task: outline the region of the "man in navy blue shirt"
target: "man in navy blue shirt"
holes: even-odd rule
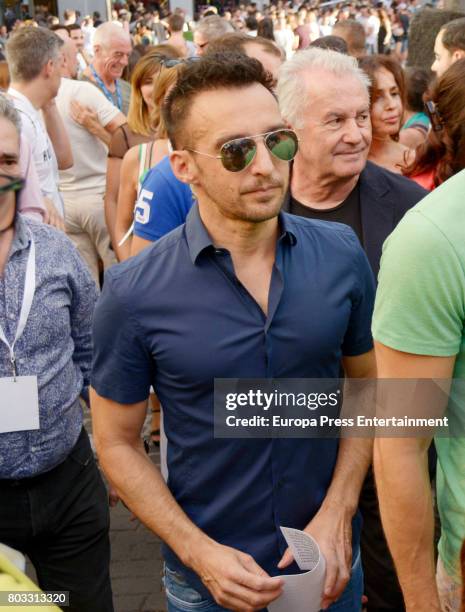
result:
[[[288,187],[290,161],[297,151],[296,135],[284,125],[266,73],[256,60],[237,56],[232,62],[213,56],[188,66],[165,103],[164,117],[174,149],[170,159],[175,175],[194,190],[198,202],[189,212],[186,223],[165,236],[141,254],[108,271],[94,321],[93,413],[95,439],[102,466],[124,501],[139,518],[165,541],[165,584],[170,612],[180,612],[204,605],[207,610],[261,610],[281,594],[280,572],[293,561],[278,527],[283,525],[306,530],[316,538],[328,564],[322,607],[349,612],[360,611],[363,588],[359,549],[360,522],[357,513],[359,491],[372,456],[369,439],[220,439],[213,436],[213,378],[338,378],[341,360],[348,377],[373,377],[375,372],[370,325],[374,291],[372,272],[353,230],[345,226],[298,218],[279,212]],[[151,384],[163,404],[168,445],[168,485],[144,453],[140,438]]]

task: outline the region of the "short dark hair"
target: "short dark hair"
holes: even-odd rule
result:
[[[70,31],[78,30],[82,31],[81,25],[74,23],[75,24],[70,24],[66,26],[67,29],[70,34],[72,32]]]
[[[417,112],[424,112],[424,96],[433,78],[433,74],[430,69],[413,66],[405,68],[406,86],[406,105],[409,110]]]
[[[183,16],[179,14],[173,14],[168,18],[167,23],[170,31],[173,32],[179,32],[183,30],[184,23],[185,21]]]
[[[463,17],[449,22],[442,27],[442,45],[450,52],[460,49],[465,51],[465,17]]]
[[[241,32],[235,32],[231,33],[225,34],[211,41],[206,49],[206,55],[222,53],[241,53],[247,56],[246,45],[255,44],[260,46],[264,51],[276,56],[282,58],[282,53],[280,49],[273,41],[259,36],[253,37]]]
[[[348,46],[345,40],[339,36],[331,35],[323,36],[310,43],[309,47],[314,47],[336,51],[343,54],[348,54]]]
[[[50,25],[49,30],[55,32],[61,30],[68,31],[68,27],[66,25],[60,23],[58,24]]]
[[[249,15],[245,20],[245,24],[246,26],[249,30],[256,31],[258,27],[258,22],[255,16],[253,15]]]
[[[333,34],[341,37],[346,41],[348,48],[348,54],[358,57],[365,53],[366,36],[364,28],[362,24],[353,19],[347,19],[349,20],[339,21],[334,25]]]
[[[186,134],[185,125],[195,98],[201,93],[221,89],[243,88],[257,83],[262,85],[272,93],[272,78],[265,70],[259,61],[241,54],[218,53],[204,56],[198,61],[188,64],[180,76],[176,84],[166,98],[162,108],[162,114],[170,142],[175,149],[180,147],[181,134]]]

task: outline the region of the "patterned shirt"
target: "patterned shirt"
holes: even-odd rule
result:
[[[3,276],[0,280],[0,323],[10,344],[14,338],[22,304],[26,266],[30,249],[30,232],[33,236],[36,248],[36,288],[31,309],[24,332],[15,345],[17,372],[19,376],[38,375],[40,430],[0,433],[0,479],[17,479],[34,476],[53,468],[65,459],[76,442],[82,427],[82,412],[79,402],[79,394],[89,383],[92,347],[91,340],[91,322],[97,295],[97,288],[81,257],[66,235],[48,226],[17,215],[13,242]],[[10,377],[12,372],[8,348],[0,341],[0,377]]]

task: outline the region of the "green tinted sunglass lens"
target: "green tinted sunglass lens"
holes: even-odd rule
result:
[[[285,161],[291,161],[295,156],[297,152],[297,141],[292,133],[285,131],[281,131],[270,134],[266,139],[266,143],[271,153],[279,159]]]
[[[236,141],[232,141],[224,145],[222,149],[222,161],[224,168],[232,172],[237,172],[246,168],[252,161],[256,152],[256,143],[251,139],[239,139]]]

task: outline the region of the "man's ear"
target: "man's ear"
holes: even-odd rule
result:
[[[453,51],[452,56],[454,62],[461,59],[465,58],[465,50],[459,49],[455,49],[457,50]]]
[[[47,61],[42,70],[42,76],[46,78],[48,78],[53,74],[54,70],[54,60],[51,59]],[[63,53],[61,56],[61,61],[62,67],[65,63],[65,61]]]
[[[178,180],[184,183],[192,185],[196,185],[198,181],[198,169],[191,153],[185,150],[172,150],[169,157],[171,166],[174,174]]]

